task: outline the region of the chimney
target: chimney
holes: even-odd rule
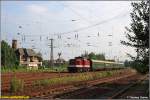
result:
[[[13,49],[17,49],[17,40],[12,40],[12,47]]]

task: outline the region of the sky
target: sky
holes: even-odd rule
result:
[[[129,27],[131,22],[130,14],[132,11],[131,1],[1,1],[1,39],[7,41],[11,46],[12,39],[18,39],[18,48],[32,48],[37,52],[41,52],[44,59],[50,59],[50,47],[47,45],[50,45],[50,41],[49,39],[53,38],[54,50],[54,59],[58,59],[58,53],[60,52],[62,53],[61,58],[64,58],[66,60],[71,59],[84,53],[85,51],[89,53],[93,52],[97,54],[100,53],[104,53],[107,59],[113,59],[123,61],[130,58],[125,54],[129,53],[133,55],[136,55],[134,48],[128,47],[120,44],[120,40],[124,40],[127,41],[125,34],[126,30],[125,29],[126,26]]]

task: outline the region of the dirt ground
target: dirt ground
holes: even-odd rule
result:
[[[82,86],[76,86],[79,82],[71,84],[63,84],[54,86],[38,87],[33,87],[31,84],[33,81],[43,79],[48,79],[56,77],[73,76],[79,75],[79,73],[69,73],[65,72],[63,73],[51,72],[53,73],[47,72],[35,72],[17,73],[6,73],[1,75],[2,85],[2,95],[27,95],[31,97],[32,98],[38,97],[40,98],[47,97],[52,98],[56,98],[60,97],[56,95],[60,94],[58,95],[65,93],[67,91],[71,91],[75,89],[80,89],[86,86],[83,85],[92,86],[98,84],[100,84],[114,80],[118,78],[119,80],[119,77],[126,76],[131,74],[135,74],[136,72],[134,71],[122,70],[122,72],[120,73],[107,78],[107,77],[96,80],[88,81],[84,82],[80,82],[82,83]],[[25,90],[21,93],[22,92],[15,93],[17,94],[10,94],[9,91],[10,84],[9,84],[11,80],[15,75],[16,77],[16,78],[24,80],[26,87],[25,85]],[[102,89],[98,88],[95,90],[91,90],[94,91],[99,91],[99,93],[101,92],[105,92],[109,90],[110,89]],[[122,82],[124,81],[119,81],[123,84],[124,84],[128,81]],[[83,93],[79,93],[83,95],[86,93],[84,92]],[[88,92],[87,94],[93,94],[89,92]],[[93,72],[87,72],[90,73],[95,73]],[[72,98],[74,97],[69,97]],[[138,77],[137,75],[136,77]],[[87,91],[89,91],[88,89]],[[69,98],[68,96],[67,98]]]

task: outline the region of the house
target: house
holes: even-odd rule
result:
[[[21,66],[25,66],[29,69],[38,69],[39,66],[42,66],[42,59],[41,55],[35,52],[34,50],[25,48],[17,48],[17,40],[13,40],[12,43],[12,47],[15,51],[16,55],[19,60],[19,65]]]

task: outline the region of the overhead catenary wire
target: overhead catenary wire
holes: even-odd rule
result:
[[[95,27],[99,25],[104,24],[108,22],[118,18],[122,16],[124,16],[124,14],[122,15],[123,14],[119,15],[118,15],[110,18],[106,20],[104,20],[100,22],[93,24],[83,27],[70,31],[61,33],[61,34],[60,36],[60,33],[56,33],[54,34],[59,34],[58,36],[58,39],[61,39],[62,34],[63,35],[75,32],[83,31],[88,29],[91,28]],[[40,39],[38,40],[42,41],[44,36],[43,36],[42,34],[42,38],[41,35],[25,35],[25,37],[37,37]],[[76,33],[75,36],[76,40],[78,37],[78,33]],[[70,40],[68,39],[72,39],[72,37],[68,37],[67,39]],[[100,36],[99,32],[98,31],[97,36]],[[46,37],[48,35],[45,35],[46,39],[47,38],[48,41],[48,37]],[[81,15],[77,13],[80,17]],[[90,36],[88,37],[92,37],[94,36]],[[88,20],[87,22],[89,22]],[[52,35],[54,35],[53,33]],[[25,40],[24,38],[23,40]],[[61,41],[60,43],[62,43]],[[80,43],[80,42],[79,41],[79,43]],[[63,47],[63,46],[62,45],[62,47]],[[39,38],[39,37],[40,37],[40,38]]]
[[[72,11],[83,19],[90,23],[92,23],[90,21],[85,18],[86,17],[81,16],[81,14],[80,14],[76,11],[70,7],[69,7],[71,10]],[[81,28],[78,30],[73,30],[76,31],[81,31],[88,28],[96,26],[101,24],[102,23],[99,23],[95,24],[95,25],[83,28]],[[117,17],[120,17],[120,15],[116,15],[118,16],[113,17],[108,20],[101,21],[104,22],[105,22],[113,20]],[[112,46],[112,41],[111,43],[110,41],[108,46]],[[99,38],[100,35],[98,31],[97,35]],[[127,13],[126,13],[122,15],[121,13],[121,17],[122,16],[126,15]],[[89,45],[87,46],[91,46],[93,45]],[[76,39],[76,34],[75,37]],[[69,31],[68,33],[70,33]],[[89,35],[88,37],[90,37]],[[64,34],[65,34],[65,33],[64,32]],[[66,34],[67,34],[67,33],[66,32]],[[112,36],[112,35],[111,34],[111,36]]]
[[[92,25],[87,26],[76,29],[66,32],[62,32],[61,35],[62,37],[62,35],[71,33],[76,32],[82,31],[88,29],[99,25],[104,24],[113,20],[117,20],[117,18],[119,18],[128,14],[130,12],[125,12],[125,13],[117,15],[108,19],[101,21]],[[40,35],[25,35],[26,37],[30,37],[34,36],[34,37],[38,36],[39,38]],[[60,35],[56,33],[57,34],[50,34],[53,35]],[[43,36],[48,36],[46,35],[41,35]]]
[[[101,21],[95,24],[83,27],[70,31],[66,32],[63,32],[61,33],[62,35],[72,33],[73,32],[77,32],[82,31],[87,29],[92,28],[99,25],[104,24],[113,20],[115,20],[119,19],[119,18],[124,16],[128,14],[130,12],[125,12],[125,13],[117,15],[108,19]]]

